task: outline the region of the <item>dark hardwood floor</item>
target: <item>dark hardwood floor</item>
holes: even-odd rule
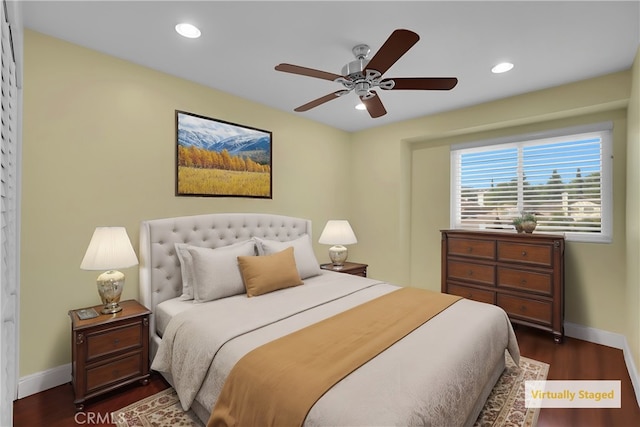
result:
[[[555,344],[550,334],[519,326],[516,330],[522,356],[534,359],[550,364],[548,380],[595,380],[599,379],[612,380],[621,380],[622,409],[541,409],[538,421],[538,427],[578,426],[583,427],[640,427],[640,411],[624,361],[621,350],[566,337],[564,344]],[[107,414],[167,388],[168,384],[158,374],[153,374],[148,385],[143,386],[135,384],[115,391],[107,395],[88,401],[83,412],[76,413],[72,388],[70,384],[65,384],[19,400],[14,403],[14,427],[46,426],[51,427],[63,427],[79,425],[94,426],[110,426]]]
[[[522,356],[548,363],[550,366],[547,380],[621,380],[621,409],[569,408],[541,408],[537,427],[575,426],[586,427],[640,427],[640,410],[624,360],[622,351],[614,348],[566,337],[564,344],[555,344],[548,334],[519,326],[516,331]]]

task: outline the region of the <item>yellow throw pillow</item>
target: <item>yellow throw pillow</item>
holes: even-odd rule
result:
[[[295,261],[293,246],[271,255],[257,256],[238,256],[238,262],[248,297],[257,296],[277,290],[300,285],[303,283],[298,272]]]

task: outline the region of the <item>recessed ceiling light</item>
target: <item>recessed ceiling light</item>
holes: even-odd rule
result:
[[[355,109],[360,110],[366,110],[366,106],[362,103],[360,103],[355,106]]]
[[[197,38],[201,36],[201,32],[198,28],[191,24],[187,23],[180,23],[175,26],[175,30],[181,35],[188,38]]]
[[[514,66],[514,64],[507,62],[503,62],[494,66],[491,70],[494,73],[503,73],[511,70]]]

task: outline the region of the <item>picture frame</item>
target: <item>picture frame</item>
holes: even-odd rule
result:
[[[272,199],[272,132],[175,109],[176,131],[176,196],[226,197],[239,197]]]

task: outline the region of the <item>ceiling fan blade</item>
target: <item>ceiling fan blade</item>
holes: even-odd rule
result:
[[[387,112],[383,104],[382,103],[380,98],[375,91],[370,91],[374,96],[365,99],[365,97],[359,97],[365,106],[368,112],[372,118],[377,118],[382,116],[386,114]]]
[[[323,71],[295,65],[283,63],[276,66],[274,70],[295,74],[317,78],[332,81],[334,81],[339,78],[342,78],[343,76],[336,74]]]
[[[457,84],[459,79],[452,77],[434,77],[428,78],[395,78],[385,79],[385,81],[392,80],[396,83],[390,90],[452,90]]]
[[[403,29],[396,29],[389,37],[370,61],[366,67],[367,70],[375,70],[383,74],[419,40],[419,36],[415,33],[409,30]]]
[[[345,90],[341,90],[335,92],[316,99],[294,109],[294,111],[298,112],[302,112],[307,111],[313,108],[332,100],[335,99],[344,94]]]

